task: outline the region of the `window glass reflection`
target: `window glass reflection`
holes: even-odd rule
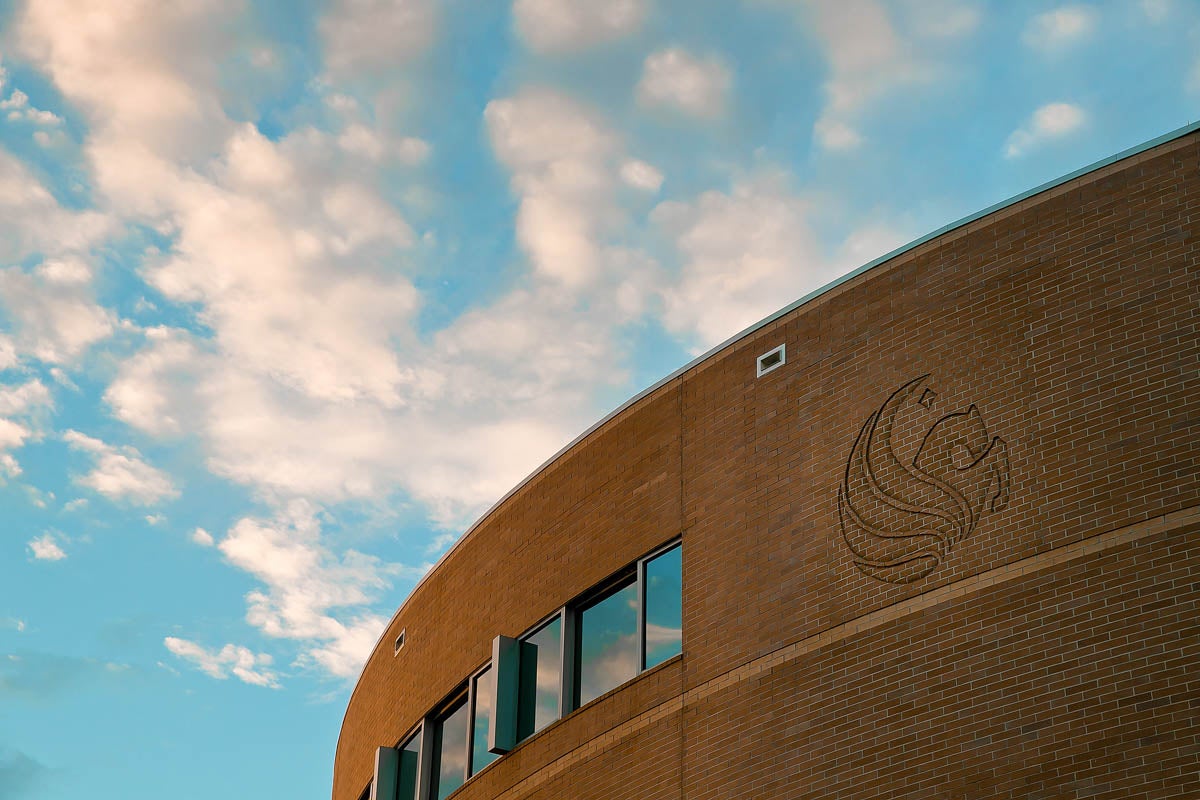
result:
[[[418,758],[422,736],[420,731],[400,749],[399,771],[397,785],[397,800],[416,800],[417,796],[418,764]]]
[[[468,710],[465,696],[449,713],[442,718],[439,725],[440,731],[435,765],[436,787],[436,797],[441,800],[463,784],[465,779],[467,750],[468,728]]]
[[[474,774],[498,757],[488,751],[488,736],[494,708],[494,683],[492,667],[488,667],[476,677],[474,691],[475,712],[472,735],[472,749],[471,774]]]
[[[579,618],[579,687],[578,704],[582,705],[636,676],[638,669],[638,646],[637,629],[638,603],[636,583],[632,582],[583,611]]]
[[[645,637],[645,669],[651,668],[682,652],[681,549],[678,545],[645,563],[645,600],[646,604],[644,633]]]
[[[561,618],[555,619],[523,640],[521,648],[521,696],[523,700],[520,711],[519,734],[522,739],[542,729],[559,717],[559,697],[561,689]]]

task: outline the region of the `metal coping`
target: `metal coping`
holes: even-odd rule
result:
[[[1200,120],[1181,127],[1056,178],[945,225],[913,241],[883,255],[809,293],[725,340],[630,398],[584,431],[539,466],[498,500],[472,524],[417,582],[388,622],[355,680],[355,687],[347,704],[347,713],[367,665],[375,655],[387,632],[408,601],[434,571],[455,552],[462,543],[502,505],[565,454],[597,430],[638,402],[720,352],[816,298],[872,269],[939,237],[1027,199],[1118,162],[1140,154],[1200,130]]]

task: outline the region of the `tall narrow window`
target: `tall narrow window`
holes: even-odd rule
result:
[[[442,800],[464,783],[466,777],[469,718],[467,699],[465,695],[440,718],[437,725],[437,745],[435,749],[432,775],[435,786],[433,794],[438,800]]]
[[[561,616],[554,619],[521,641],[521,703],[518,728],[520,738],[524,739],[559,718],[562,675],[562,658],[561,645],[562,629]]]
[[[682,652],[682,639],[681,546],[676,546],[646,561],[644,565],[644,660],[643,669],[649,669]]]
[[[417,800],[418,765],[422,734],[419,730],[400,750],[396,800]]]
[[[470,770],[473,775],[497,758],[497,754],[491,753],[488,748],[488,733],[494,711],[495,686],[493,669],[489,667],[478,674],[473,681],[473,694],[474,716],[472,728],[472,754]]]
[[[632,580],[583,610],[579,614],[577,662],[578,667],[577,705],[581,706],[637,675],[639,655],[638,628],[638,589],[636,581]]]

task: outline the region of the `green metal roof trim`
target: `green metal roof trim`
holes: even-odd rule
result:
[[[1118,162],[1140,154],[1200,130],[1199,120],[1088,165],[959,219],[873,260],[815,290],[732,336],[635,395],[591,426],[547,460],[498,500],[467,529],[418,582],[409,594],[410,598],[424,582],[427,576],[438,568],[474,530],[511,497],[548,467],[599,428],[644,398],[723,350],[816,298],[872,269],[939,237],[1027,199]],[[403,609],[401,604],[378,640],[368,661],[374,656],[392,623]],[[355,686],[366,667],[364,662]]]

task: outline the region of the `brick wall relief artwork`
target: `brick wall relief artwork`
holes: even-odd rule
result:
[[[866,575],[888,583],[907,584],[929,575],[944,560],[954,545],[972,534],[985,514],[1002,510],[1008,504],[1009,462],[1005,440],[990,435],[976,405],[948,413],[939,408],[938,395],[930,386],[930,375],[923,375],[902,385],[865,421],[851,449],[843,479],[838,491],[838,508],[843,539],[854,555],[855,566]]]

